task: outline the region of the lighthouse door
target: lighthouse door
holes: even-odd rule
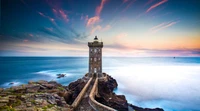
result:
[[[94,68],[94,73],[98,72],[97,71],[97,68]]]

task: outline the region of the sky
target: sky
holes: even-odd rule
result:
[[[177,56],[200,56],[200,0],[1,0],[0,9],[0,56],[88,56],[88,49],[87,42],[91,42],[96,35],[98,36],[99,40],[104,43],[103,52],[103,56],[139,57],[146,57],[159,56],[164,57],[168,56],[172,57]]]

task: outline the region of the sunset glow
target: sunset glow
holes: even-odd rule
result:
[[[87,42],[92,41],[95,35],[97,35],[100,41],[104,41],[103,56],[135,56],[133,57],[143,56],[200,56],[200,6],[200,0],[35,0],[11,0],[13,1],[1,0],[1,7],[0,40],[0,56],[88,56],[88,49]]]

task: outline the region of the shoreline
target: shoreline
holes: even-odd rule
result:
[[[70,109],[71,107],[70,105],[75,99],[78,95],[81,90],[85,85],[87,80],[83,78],[82,78],[70,83],[68,86],[64,86],[54,81],[49,81],[40,80],[35,82],[31,81],[27,82],[29,83],[4,89],[0,88],[0,109],[3,108],[8,108],[12,109],[15,108],[16,110],[23,109],[31,109],[35,111],[35,109],[40,109],[44,110],[45,109],[52,109],[56,110],[65,109],[66,111],[66,108]],[[110,76],[109,75],[107,83],[103,81],[98,84],[104,84],[102,85],[98,85],[99,93],[100,97],[96,98],[98,102],[114,108],[123,109],[123,111],[131,111],[131,108],[137,109],[137,111],[163,111],[163,109],[157,108],[153,109],[147,108],[143,108],[132,105],[128,103],[125,96],[123,95],[117,95],[112,91],[118,86],[116,80]],[[106,102],[105,100],[108,100],[105,98],[114,98]],[[30,98],[29,101],[24,101],[28,98]],[[50,99],[43,99],[45,98],[52,98]],[[113,104],[114,101],[116,105]],[[107,94],[105,93],[103,92],[107,92]],[[56,102],[56,98],[58,99]]]

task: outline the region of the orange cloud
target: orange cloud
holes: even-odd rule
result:
[[[103,8],[105,3],[106,3],[107,0],[101,0],[101,2],[100,6],[97,6],[96,11],[96,15],[99,16]]]
[[[157,7],[162,4],[168,1],[169,0],[163,0],[153,5],[148,9],[147,9],[146,13]]]
[[[89,19],[88,20],[87,25],[85,26],[90,26],[95,24],[96,23],[100,21],[100,17],[99,16],[95,16]]]

